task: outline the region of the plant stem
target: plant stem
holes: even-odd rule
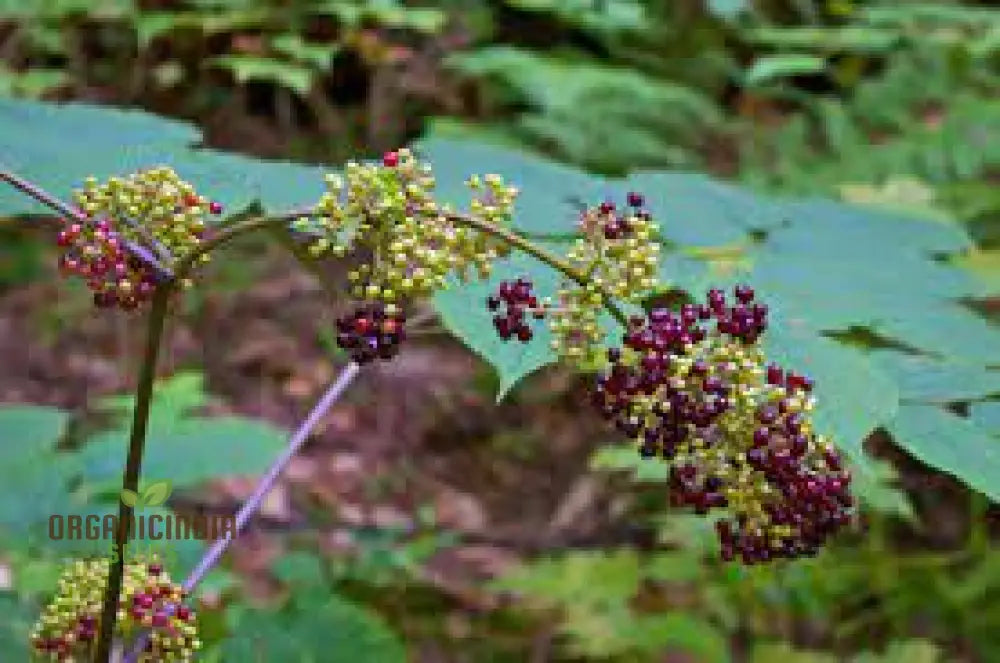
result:
[[[69,217],[82,223],[89,221],[89,217],[79,210],[52,195],[40,187],[4,168],[0,165],[0,180],[4,181],[63,216]],[[126,248],[139,259],[150,266],[162,281],[173,277],[170,271],[158,262],[156,258],[140,245],[121,237]]]
[[[122,488],[137,492],[149,415],[156,365],[172,287],[172,283],[165,283],[155,291],[149,316],[146,343],[137,389],[135,406]],[[112,642],[123,578],[125,549],[133,513],[132,507],[119,500],[118,526],[115,535],[115,559],[111,566],[101,614],[96,661],[100,663],[107,663],[110,659]]]
[[[450,215],[449,220],[468,226],[495,237],[551,266],[582,286],[590,285],[588,275],[573,268],[569,263],[550,252],[526,239],[514,231],[494,224],[471,215]],[[613,317],[624,327],[628,327],[628,318],[614,302],[613,297],[602,289],[597,289],[602,297],[604,306]]]
[[[291,460],[300,449],[321,418],[336,402],[358,374],[361,366],[351,361],[342,371],[291,436],[285,449],[258,483],[251,495],[236,514],[234,528],[226,533],[224,537],[216,541],[186,578],[182,586],[188,592],[194,589],[221,558],[234,539],[243,529],[260,507],[262,502]],[[134,663],[148,641],[148,632],[139,636],[124,663]],[[174,611],[172,605],[168,612]]]
[[[198,245],[178,260],[175,267],[176,281],[180,283],[202,259],[206,255],[223,244],[238,236],[261,229],[273,224],[282,223],[287,223],[305,215],[315,214],[314,210],[294,210],[276,215],[252,217],[225,227]]]
[[[157,360],[170,297],[176,287],[202,256],[232,238],[283,219],[283,217],[256,217],[225,228],[179,260],[173,279],[163,282],[155,291],[152,301],[146,341],[146,347],[137,388],[135,408],[122,488],[137,492],[140,474]],[[115,560],[111,566],[102,607],[96,657],[97,663],[109,663],[125,565],[125,550],[133,508],[120,501],[118,526],[115,537]]]
[[[50,194],[40,187],[6,169],[0,165],[0,179],[6,182],[46,206],[64,216],[71,217],[81,222],[89,220],[85,214]]]

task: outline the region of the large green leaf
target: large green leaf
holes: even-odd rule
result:
[[[270,210],[312,205],[324,190],[322,175],[327,169],[275,161],[266,161],[199,148],[203,135],[192,125],[136,111],[114,109],[76,103],[59,105],[0,98],[0,151],[3,166],[33,181],[60,198],[68,201],[72,189],[80,186],[87,176],[105,178],[159,165],[169,165],[204,194],[221,202],[229,212],[241,211],[257,200]],[[0,186],[0,214],[52,213],[48,209],[8,186]]]
[[[1000,437],[1000,401],[993,400],[973,404],[970,408],[970,418],[978,427],[996,437]]]
[[[350,663],[361,660],[377,663],[403,663],[408,659],[403,644],[378,615],[339,596],[314,591],[279,611],[234,607],[229,610],[230,636],[217,647],[223,661],[250,661],[254,660],[283,661],[290,663]]]
[[[1000,371],[983,369],[980,365],[938,361],[930,357],[911,355],[893,351],[878,351],[871,356],[875,363],[896,379],[902,400],[933,402],[942,402],[984,398],[989,395],[1000,394]]]
[[[152,479],[169,479],[178,487],[189,487],[217,477],[261,474],[269,465],[274,457],[285,445],[285,433],[265,423],[234,417],[214,417],[210,418],[192,418],[176,424],[168,431],[151,430],[147,436],[143,467],[144,474]],[[128,435],[123,432],[113,432],[97,435],[78,453],[84,468],[86,484],[94,490],[112,488],[120,483],[122,462],[126,455]]]
[[[1000,501],[1000,441],[968,420],[933,405],[902,404],[898,416],[887,426],[895,440],[917,458],[931,467],[953,475],[967,485],[996,501]]]
[[[66,454],[57,453],[56,446],[64,432],[68,419],[67,413],[50,408],[13,405],[0,407],[0,537],[20,537],[26,528],[45,519],[52,513],[59,513],[68,503],[68,480],[78,468],[76,459]]]
[[[4,654],[5,660],[18,661],[29,661],[31,654],[28,647],[30,630],[37,616],[38,606],[29,604],[12,592],[1,592],[0,597],[0,649]]]
[[[763,341],[769,357],[780,364],[791,367],[815,378],[816,386],[814,392],[820,404],[814,414],[818,431],[832,436],[836,443],[847,452],[857,466],[864,467],[868,462],[861,445],[866,436],[875,428],[889,421],[897,411],[898,395],[894,382],[875,368],[856,350],[820,336],[808,327],[792,320],[778,318]]]

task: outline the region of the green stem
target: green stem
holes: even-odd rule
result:
[[[495,237],[549,265],[580,285],[585,286],[589,285],[589,275],[574,269],[569,263],[552,253],[534,244],[514,231],[473,216],[452,215],[448,218],[457,223],[472,227],[480,231]],[[628,328],[628,318],[622,310],[615,304],[612,296],[604,290],[599,288],[603,301],[603,305],[614,318],[624,327]]]
[[[256,217],[228,226],[177,261],[174,279],[166,282],[156,289],[152,301],[144,354],[136,394],[136,401],[123,480],[123,488],[137,492],[140,477],[157,361],[170,298],[176,287],[200,261],[201,257],[235,237],[264,227],[272,223],[283,222],[301,216],[300,211],[274,217]],[[124,573],[126,547],[133,508],[120,501],[118,525],[115,536],[115,559],[110,569],[109,579],[103,599],[99,636],[95,661],[99,663],[109,663]]]
[[[146,343],[136,394],[136,401],[122,487],[137,492],[148,422],[157,358],[163,333],[170,295],[173,289],[171,283],[166,283],[155,291],[149,316]],[[118,525],[115,537],[115,557],[111,566],[109,578],[103,601],[96,659],[100,663],[106,663],[110,660],[113,631],[117,617],[119,599],[122,587],[125,559],[125,550],[133,511],[132,507],[120,500]]]

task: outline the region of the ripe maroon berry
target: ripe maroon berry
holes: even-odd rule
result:
[[[383,164],[385,167],[394,168],[398,165],[399,161],[399,157],[398,152],[394,151],[388,151],[383,156]]]
[[[751,287],[744,285],[737,285],[734,290],[734,294],[737,300],[744,304],[747,304],[753,300],[755,295],[754,291]]]
[[[223,207],[219,202],[213,201],[209,205],[209,212],[214,215],[218,215],[222,213]]]
[[[363,365],[377,358],[389,360],[398,353],[399,347],[405,337],[405,315],[396,308],[389,309],[379,302],[359,307],[353,314],[344,316],[337,320],[337,345],[349,353],[353,361]]]
[[[643,206],[644,202],[644,197],[640,194],[636,192],[629,192],[627,195],[627,202],[629,206],[637,208]]]
[[[525,278],[521,278],[514,281],[501,281],[495,294],[487,298],[487,309],[498,314],[493,317],[494,327],[499,337],[505,341],[515,338],[522,343],[530,342],[534,334],[526,322],[526,314],[530,313],[535,320],[545,318],[545,309],[540,306],[537,298],[532,292],[533,283]],[[505,310],[499,311],[501,305],[505,306]]]

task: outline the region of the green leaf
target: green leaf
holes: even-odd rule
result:
[[[192,125],[133,110],[122,110],[74,103],[61,105],[0,98],[0,149],[6,167],[27,178],[64,200],[91,175],[101,179],[167,163],[201,192],[222,203],[228,212],[237,213],[258,202],[268,211],[313,204],[324,191],[323,176],[327,169],[275,161],[267,161],[197,148],[203,141],[201,132]],[[0,215],[51,214],[49,210],[7,185],[0,188]]]
[[[154,388],[143,466],[144,476],[156,478],[156,482],[147,487],[144,496],[165,500],[173,488],[191,486],[219,476],[259,474],[268,467],[275,453],[284,447],[286,434],[264,422],[238,417],[205,418],[193,416],[194,411],[208,403],[208,396],[204,390],[204,377],[201,373],[188,372],[157,382]],[[92,491],[100,491],[120,481],[120,468],[127,444],[134,395],[106,397],[101,405],[118,412],[117,429],[99,433],[91,437],[76,456],[85,468],[85,483]]]
[[[174,424],[182,421],[189,417],[194,410],[204,407],[208,404],[208,397],[204,389],[204,374],[192,371],[179,373],[154,384],[150,413],[149,427],[162,431],[170,430]],[[127,428],[131,421],[133,404],[135,399],[134,394],[124,394],[105,397],[98,402],[98,407],[107,410],[116,415],[116,420],[123,429]]]
[[[883,653],[864,652],[852,658],[850,663],[939,663],[942,659],[942,649],[930,640],[913,639],[911,640],[895,640],[890,642]]]
[[[772,82],[779,79],[795,76],[821,73],[826,70],[826,60],[821,57],[805,54],[784,54],[759,57],[749,69],[744,73],[744,83],[748,86],[755,86]]]
[[[630,444],[619,444],[601,447],[590,458],[590,468],[596,470],[621,470],[628,471],[631,475],[632,480],[641,483],[645,482],[654,483],[665,483],[669,475],[669,464],[657,459],[645,459],[640,456],[635,446]]]
[[[488,362],[496,371],[499,379],[498,402],[523,378],[544,366],[553,362],[555,358],[550,345],[553,338],[547,325],[538,325],[531,341],[523,344],[515,340],[503,341],[496,333],[493,323],[493,317],[485,307],[486,300],[499,286],[499,282],[513,275],[526,276],[533,282],[536,292],[554,294],[563,280],[561,273],[524,254],[515,253],[510,258],[498,261],[495,268],[496,275],[487,280],[471,282],[465,285],[453,284],[446,290],[436,293],[432,300],[443,324],[470,348]],[[609,338],[614,338],[613,332],[621,326],[606,313],[597,319]]]
[[[626,602],[636,591],[640,578],[640,567],[639,560],[634,551],[622,549],[610,551],[583,551],[566,553],[556,557],[539,559],[514,569],[492,583],[496,589],[514,591],[537,599],[551,605],[573,605],[598,606]]]
[[[695,148],[695,128],[708,130],[722,123],[722,114],[713,100],[700,92],[680,84],[650,77],[635,70],[597,65],[591,60],[553,57],[507,46],[492,46],[468,53],[453,54],[446,64],[465,74],[483,81],[500,105],[520,114],[513,131],[521,136],[524,143],[542,151],[555,153],[591,167],[599,166],[601,171],[622,173],[631,168],[656,165],[678,166],[676,159],[687,148]],[[521,112],[527,104],[530,111]]]
[[[301,606],[290,606],[280,612],[252,609],[230,610],[228,614],[231,625],[229,637],[218,647],[224,661],[243,661],[263,660],[302,663],[354,663],[360,657],[373,663],[404,663],[407,659],[405,648],[400,640],[376,614],[338,596],[310,596],[315,598]]]
[[[52,408],[12,405],[0,407],[0,539],[5,540],[9,536],[18,539],[26,528],[54,513],[59,513],[68,502],[68,481],[79,468],[77,460],[74,456],[57,452],[56,446],[65,431],[68,418],[66,413]]]
[[[148,476],[169,477],[175,487],[192,487],[209,480],[225,476],[257,475],[265,471],[275,456],[284,446],[286,437],[283,432],[265,423],[236,417],[192,418],[176,423],[168,431],[151,428],[147,437],[143,471]],[[77,455],[83,464],[86,485],[94,492],[120,485],[121,464],[126,455],[128,436],[125,431],[98,434],[91,439]]]
[[[979,403],[973,403],[970,407],[969,418],[980,428],[988,432],[994,436],[1000,435],[1000,401],[993,400]]]
[[[994,394],[1000,394],[1000,371],[983,369],[980,365],[941,361],[934,358],[891,351],[877,351],[872,353],[872,361],[895,379],[899,387],[901,399],[911,401],[938,402],[978,399]]]
[[[46,92],[63,84],[68,80],[65,71],[58,69],[35,68],[22,72],[16,72],[0,67],[0,95],[35,99],[40,97]]]
[[[140,502],[138,494],[136,492],[129,489],[122,489],[120,493],[120,499],[124,505],[135,508]]]
[[[23,600],[15,594],[3,591],[0,595],[0,649],[9,660],[24,661],[30,661],[32,654],[29,650],[29,638],[31,629],[40,607]]]
[[[638,615],[634,617],[631,628],[626,629],[620,636],[624,643],[634,643],[634,649],[648,652],[652,654],[664,651],[677,649],[695,656],[697,660],[706,663],[728,663],[731,659],[728,640],[724,631],[703,618],[683,612],[670,612],[657,615]]]
[[[773,320],[764,340],[768,358],[780,364],[814,377],[816,384],[814,391],[818,404],[814,415],[817,431],[831,436],[836,444],[845,451],[858,469],[867,470],[869,459],[862,447],[863,440],[877,427],[889,422],[897,412],[898,395],[895,383],[871,364],[862,354],[851,348],[822,337],[797,321],[779,317]]]
[[[305,63],[321,71],[329,71],[332,67],[334,57],[340,49],[340,45],[336,43],[328,44],[319,44],[307,42],[298,34],[283,34],[273,39],[270,44],[274,50],[299,62]]]
[[[889,424],[888,429],[896,443],[916,458],[933,468],[955,476],[971,488],[980,492],[995,501],[1000,501],[1000,440],[990,436],[967,419],[955,415],[943,409],[930,405],[902,404],[897,417]]]
[[[324,574],[321,561],[316,555],[303,552],[290,552],[278,558],[272,565],[272,571],[277,579],[287,584],[303,587],[319,587],[325,584]]]
[[[207,64],[225,69],[231,72],[239,83],[245,83],[254,80],[276,83],[294,91],[301,95],[306,95],[311,90],[313,79],[313,73],[309,68],[294,64],[261,57],[245,55],[228,55],[209,59]]]
[[[552,13],[563,22],[593,32],[601,33],[635,31],[648,26],[649,18],[643,4],[636,0],[610,0],[600,3],[595,3],[590,0],[505,0],[507,4],[520,10]]]
[[[890,462],[872,458],[867,461],[868,472],[856,473],[852,485],[853,492],[868,508],[881,513],[894,516],[913,523],[916,519],[916,514],[908,495],[895,484],[898,477],[896,470]]]
[[[172,489],[172,482],[169,480],[159,480],[148,485],[143,492],[143,506],[158,506],[164,504],[171,493]]]
[[[796,26],[794,27],[759,27],[743,31],[742,37],[751,43],[769,46],[785,50],[800,49],[825,52],[844,51],[867,53],[878,53],[887,51],[897,44],[901,37],[898,31],[867,27],[845,26],[837,28],[821,27]]]
[[[759,643],[752,648],[751,663],[769,663],[773,661],[781,661],[785,663],[836,663],[837,657],[827,652],[804,650],[796,649],[788,643],[781,642]]]

